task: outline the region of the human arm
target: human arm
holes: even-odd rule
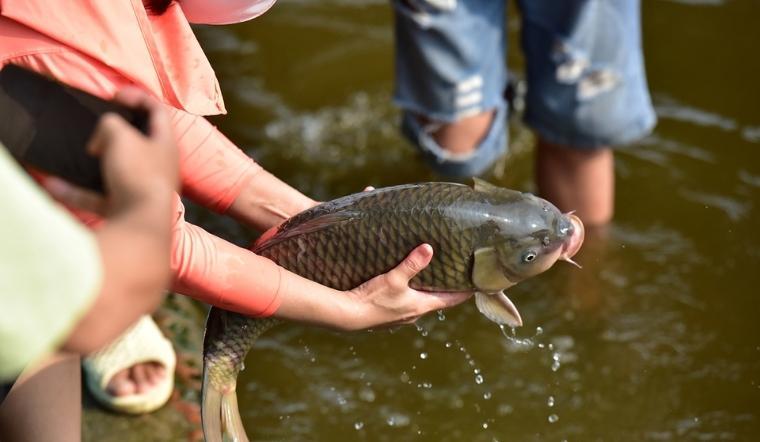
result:
[[[172,264],[175,275],[174,290],[215,306],[250,316],[270,316],[342,330],[355,330],[411,322],[429,311],[453,306],[467,299],[470,293],[437,293],[412,290],[408,285],[409,280],[430,262],[433,252],[426,244],[417,248],[394,269],[348,291],[335,290],[288,271],[270,260],[227,242],[188,222],[177,226]]]
[[[108,115],[102,117],[87,147],[92,154],[101,156],[107,199],[99,198],[56,179],[48,179],[44,184],[54,197],[70,205],[96,211],[104,215],[105,221],[94,233],[100,253],[103,275],[100,291],[91,307],[78,322],[62,347],[66,350],[82,353],[88,353],[111,341],[142,315],[155,309],[162,298],[169,281],[169,258],[172,212],[178,179],[177,155],[167,115],[156,102],[134,89],[123,91],[116,97],[129,106],[146,108],[150,113],[149,136],[145,137],[118,116]]]
[[[172,108],[168,108],[180,155],[180,174],[183,193],[198,203],[219,213],[225,213],[252,227],[263,231],[316,204],[316,202],[272,175],[256,163],[203,117],[197,116]]]

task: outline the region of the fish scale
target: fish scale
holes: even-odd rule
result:
[[[297,215],[280,225],[272,236],[268,236],[254,247],[254,252],[270,259],[290,271],[329,287],[343,291],[352,289],[375,276],[388,272],[396,266],[419,244],[428,243],[434,248],[432,262],[410,281],[410,286],[417,289],[458,292],[478,290],[473,281],[474,251],[484,245],[493,246],[497,232],[502,243],[508,238],[516,220],[506,220],[510,216],[547,216],[549,204],[530,195],[477,182],[475,188],[454,183],[427,183],[390,187],[351,195],[321,204]],[[246,440],[234,393],[237,375],[249,349],[260,335],[280,321],[272,318],[251,318],[235,313],[212,307],[207,320],[204,348],[203,425],[207,440],[220,440],[223,419],[225,429],[239,440]]]

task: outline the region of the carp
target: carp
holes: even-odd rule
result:
[[[523,325],[520,313],[503,291],[526,279],[546,271],[559,259],[573,263],[571,258],[581,247],[584,237],[584,228],[579,218],[571,213],[563,214],[552,204],[531,194],[498,187],[476,179],[473,186],[450,183],[424,183],[393,186],[350,195],[323,203],[294,216],[266,234],[254,245],[253,252],[272,260],[289,271],[338,290],[349,290],[374,277],[393,269],[417,246],[423,243],[430,244],[434,251],[432,262],[409,282],[411,287],[420,290],[460,292],[474,292],[477,309],[491,321],[513,327]],[[274,318],[254,318],[212,307],[206,322],[202,396],[202,421],[206,441],[220,441],[225,434],[235,441],[247,441],[238,409],[235,390],[237,377],[249,350],[259,336],[280,321]]]

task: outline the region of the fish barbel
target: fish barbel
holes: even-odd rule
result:
[[[263,236],[254,247],[254,252],[299,275],[338,290],[349,290],[374,277],[395,268],[417,245],[429,243],[435,251],[431,263],[410,281],[411,288],[430,291],[474,292],[478,309],[491,321],[515,327],[523,324],[519,312],[503,291],[519,282],[547,270],[558,260],[573,262],[571,258],[580,248],[584,235],[583,225],[575,215],[562,213],[550,203],[533,195],[494,186],[476,179],[473,186],[449,183],[426,183],[394,186],[355,194],[320,204],[293,217]],[[202,420],[206,441],[221,441],[224,434],[236,441],[248,441],[240,418],[235,391],[237,377],[249,350],[259,336],[280,321],[274,318],[254,318],[212,307],[206,323],[202,396]]]

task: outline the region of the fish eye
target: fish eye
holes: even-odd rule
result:
[[[524,263],[528,263],[533,261],[535,259],[537,255],[536,253],[532,251],[529,251],[523,255],[522,260]]]

